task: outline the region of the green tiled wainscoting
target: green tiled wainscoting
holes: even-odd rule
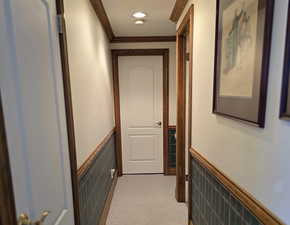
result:
[[[94,159],[90,167],[79,179],[79,191],[80,213],[81,225],[96,225],[99,223],[105,204],[108,195],[113,183],[113,179],[111,177],[111,169],[116,169],[115,148],[115,135],[112,135],[110,139],[101,150]]]
[[[176,132],[176,127],[169,127],[168,132],[169,133],[168,138],[169,145],[168,146],[168,162],[169,168],[176,168],[176,140],[175,136]]]
[[[262,225],[262,223],[238,200],[205,168],[201,166],[199,162],[193,158],[192,163],[192,219],[193,225]]]

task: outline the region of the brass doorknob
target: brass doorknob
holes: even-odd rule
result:
[[[159,127],[163,126],[162,125],[162,122],[160,121],[156,121],[156,125]]]
[[[25,213],[20,214],[19,218],[18,219],[18,225],[43,225],[44,222],[48,215],[49,215],[50,211],[46,211],[42,212],[40,219],[34,222],[30,220],[28,215]]]

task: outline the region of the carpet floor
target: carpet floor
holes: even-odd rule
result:
[[[187,206],[183,203],[177,203],[175,199],[175,176],[151,175],[125,175],[119,179],[115,191],[106,225],[187,225]]]

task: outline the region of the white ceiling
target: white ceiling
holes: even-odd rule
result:
[[[102,0],[103,4],[113,29],[115,36],[170,36],[175,35],[175,24],[169,20],[169,18],[175,3],[175,0]],[[141,25],[135,25],[132,14],[137,11],[141,11],[146,13],[147,15],[145,24]]]

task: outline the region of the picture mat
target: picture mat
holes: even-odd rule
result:
[[[223,12],[222,19],[223,23],[221,56],[220,79],[219,95],[225,97],[237,97],[252,98],[253,93],[255,66],[255,55],[257,35],[258,11],[258,1],[254,0],[236,0],[227,7]]]

